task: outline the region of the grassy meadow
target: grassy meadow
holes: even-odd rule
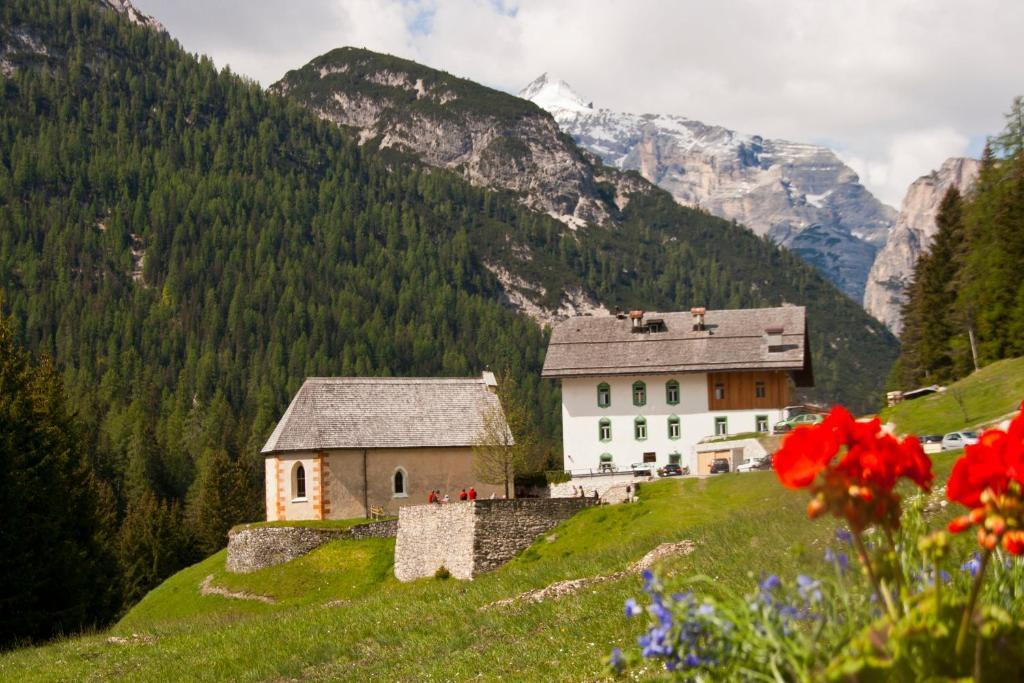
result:
[[[579,593],[538,603],[483,610],[483,605],[561,580],[617,572],[663,542],[692,539],[699,545],[692,554],[663,560],[657,567],[669,586],[680,585],[694,577],[707,577],[703,590],[749,592],[760,573],[770,571],[789,578],[800,572],[825,572],[821,556],[835,529],[833,520],[806,521],[806,494],[784,490],[770,471],[705,478],[667,479],[643,487],[637,503],[587,509],[565,522],[510,563],[471,582],[427,579],[401,585],[392,576],[393,538],[333,542],[293,562],[246,575],[229,575],[224,569],[224,550],[177,574],[138,603],[112,630],[8,653],[0,658],[0,679],[21,681],[164,680],[593,680],[603,678],[602,659],[613,646],[629,646],[640,631],[641,623],[623,618],[623,601],[640,593],[641,578],[632,576],[593,585]],[[199,585],[212,574],[214,585],[275,598],[276,604],[199,595]],[[940,480],[946,476],[955,456],[946,454],[935,459]]]
[[[983,426],[1006,416],[1017,409],[1024,398],[1024,357],[995,362],[948,387],[946,392],[927,396],[884,409],[880,414],[883,422],[893,422],[900,433],[919,434],[940,434],[955,430]]]

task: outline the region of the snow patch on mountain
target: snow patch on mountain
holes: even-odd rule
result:
[[[742,223],[758,234],[767,234],[784,246],[791,247],[855,300],[860,301],[876,251],[886,243],[897,212],[879,201],[860,183],[857,175],[826,147],[747,134],[678,115],[618,112],[595,107],[562,80],[545,74],[518,93],[550,112],[562,130],[609,165],[624,170],[634,170],[671,193],[679,203],[704,209],[713,214]],[[802,232],[814,229],[812,233],[800,238]]]

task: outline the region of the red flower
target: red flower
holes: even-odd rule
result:
[[[1024,554],[1024,531],[1012,531],[1006,533],[1002,539],[1003,546],[1006,551],[1014,555],[1019,555]]]
[[[782,448],[773,457],[773,467],[784,486],[795,489],[808,486],[826,466],[839,449],[840,444],[834,433],[830,430],[821,429],[822,425],[811,427],[798,427],[785,438]]]
[[[984,431],[976,445],[967,446],[964,455],[955,464],[947,486],[947,495],[950,500],[972,508],[980,506],[982,493],[989,488],[996,496],[1005,492],[1011,480],[1024,484],[1024,411],[1012,421],[1008,430],[991,429]]]

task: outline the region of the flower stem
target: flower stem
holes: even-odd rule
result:
[[[936,615],[941,611],[941,585],[940,564],[937,559],[933,562],[934,570],[935,600],[936,604]]]
[[[979,569],[963,614],[957,638],[955,653],[958,658],[962,655],[966,642],[967,634],[977,599],[992,552],[991,550],[986,550],[982,557]]]
[[[890,618],[894,621],[898,618],[894,607],[887,593],[882,590],[882,586],[871,565],[870,559],[860,531],[855,529],[852,535],[861,561],[865,568],[880,604],[885,607]]]

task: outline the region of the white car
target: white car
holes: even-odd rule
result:
[[[759,458],[755,458],[742,463],[735,468],[735,472],[749,472],[764,469],[769,469],[771,465],[768,465],[768,455]]]
[[[961,431],[948,433],[942,438],[941,447],[943,451],[961,449],[969,445],[975,445],[978,441],[978,436],[977,432],[969,431]]]

